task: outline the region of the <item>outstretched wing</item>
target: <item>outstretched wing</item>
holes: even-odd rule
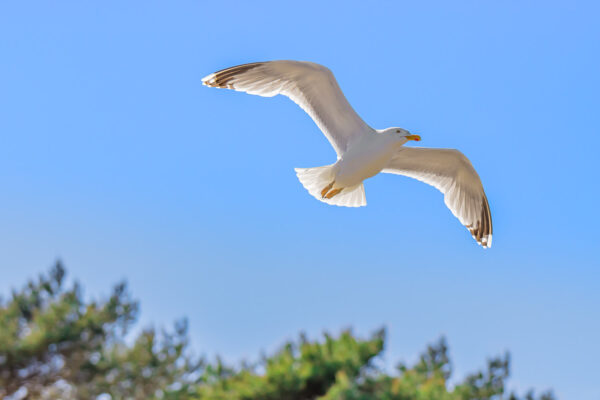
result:
[[[309,62],[291,61],[272,61],[246,64],[225,69],[209,75],[202,79],[204,85],[220,88],[226,88],[266,97],[270,97],[280,94],[288,97],[301,107],[315,122],[323,132],[334,148],[339,157],[345,152],[350,142],[372,130],[354,111],[342,92],[335,78],[329,69],[321,65]]]
[[[439,149],[402,147],[394,156],[383,172],[407,176],[421,181],[435,187],[443,193],[445,204],[460,221],[471,233],[474,239],[485,248],[491,247],[492,239],[492,221],[488,202],[480,178],[470,162],[460,151],[452,149]]]

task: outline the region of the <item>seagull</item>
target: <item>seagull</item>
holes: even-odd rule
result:
[[[327,138],[337,154],[337,161],[330,165],[311,168],[295,168],[297,177],[306,190],[317,199],[327,204],[350,207],[366,206],[366,200],[363,181],[381,172],[407,176],[431,185],[443,193],[445,204],[483,248],[490,248],[492,241],[492,222],[488,201],[478,174],[466,156],[454,149],[403,147],[409,141],[420,141],[421,137],[397,126],[380,130],[369,127],[353,109],[342,92],[332,72],[324,66],[312,62],[285,60],[257,62],[230,67],[211,74],[202,79],[203,84],[210,87],[225,88],[265,97],[271,97],[280,94],[288,97],[303,109],[314,121]]]

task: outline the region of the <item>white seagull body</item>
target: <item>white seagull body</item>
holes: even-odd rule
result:
[[[309,62],[291,61],[271,61],[240,65],[222,70],[209,75],[202,79],[204,85],[220,88],[226,88],[267,97],[281,94],[290,98],[308,113],[325,135],[337,153],[338,159],[334,164],[313,168],[296,168],[297,175],[301,183],[315,198],[328,204],[351,207],[366,206],[366,200],[363,181],[381,172],[409,176],[433,186],[444,194],[445,204],[470,232],[475,240],[485,248],[491,247],[492,238],[492,222],[488,202],[480,178],[468,159],[460,151],[449,149],[415,148],[402,146],[409,140],[420,140],[419,136],[400,128],[377,130],[368,126],[352,108],[343,94],[330,70],[321,65]]]

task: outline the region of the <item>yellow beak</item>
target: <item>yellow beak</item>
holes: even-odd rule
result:
[[[408,136],[404,136],[409,140],[420,141],[421,139],[422,138],[418,135],[406,135]]]

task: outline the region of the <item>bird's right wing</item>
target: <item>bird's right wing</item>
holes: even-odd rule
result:
[[[475,240],[485,248],[491,247],[492,239],[492,220],[488,202],[480,178],[470,162],[460,151],[452,149],[443,149],[402,147],[394,156],[383,172],[407,176],[421,181],[435,187],[444,194],[445,204],[460,221],[470,232]]]
[[[232,67],[211,74],[202,79],[204,85],[220,88],[226,88],[266,97],[270,97],[280,94],[288,97],[301,107],[315,122],[323,132],[334,148],[339,157],[347,150],[349,143],[361,136],[369,133],[373,130],[363,121],[353,109],[345,97],[331,71],[327,68],[321,65],[309,62],[291,61],[271,61],[246,64]]]

